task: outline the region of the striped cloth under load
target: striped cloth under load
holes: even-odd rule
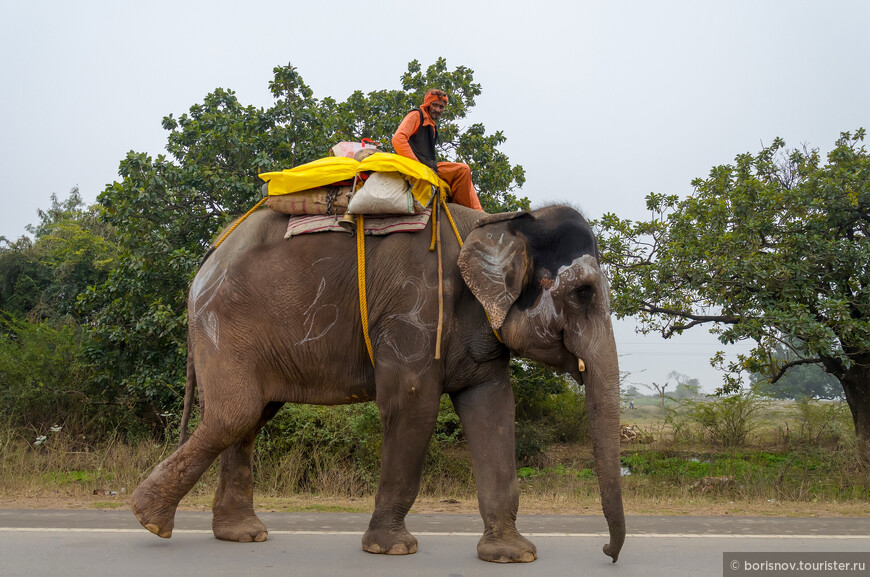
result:
[[[425,229],[431,215],[431,208],[427,208],[424,212],[414,215],[388,216],[365,216],[364,221],[365,234],[379,236],[387,235],[396,232],[413,232]],[[338,223],[343,217],[339,215],[310,215],[308,216],[291,216],[284,237],[286,239],[303,234],[322,232],[342,232],[348,235],[348,230],[341,227]]]

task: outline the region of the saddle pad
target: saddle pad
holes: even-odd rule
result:
[[[382,236],[397,232],[413,232],[425,229],[431,214],[431,207],[423,212],[415,215],[387,216],[370,216],[364,218],[365,235]],[[343,216],[323,215],[310,215],[308,216],[290,216],[288,226],[284,238],[288,239],[302,234],[322,232],[349,232],[338,224]]]

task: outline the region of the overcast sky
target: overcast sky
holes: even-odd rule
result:
[[[556,200],[570,201],[594,219],[609,211],[634,220],[644,218],[644,196],[650,192],[689,195],[692,179],[744,152],[755,152],[779,135],[793,148],[804,144],[828,151],[840,132],[870,125],[870,1],[586,1],[580,0],[395,2],[379,0],[305,2],[271,1],[4,1],[0,23],[0,73],[2,77],[0,135],[0,236],[18,238],[55,193],[63,199],[75,185],[89,204],[116,177],[119,161],[130,151],[164,153],[163,115],[182,113],[217,87],[233,89],[243,104],[270,106],[268,84],[275,66],[293,63],[318,97],[346,98],[351,92],[399,88],[399,77],[414,58],[426,67],[442,55],[451,67],[470,67],[484,89],[469,120],[503,132],[508,140],[502,150],[526,169],[527,181],[521,192],[535,203]],[[630,321],[616,327],[622,369],[632,371],[630,382],[663,382],[672,369],[701,379],[707,391],[717,386],[721,377],[707,365],[708,356],[722,347],[700,327],[675,342],[635,335]]]

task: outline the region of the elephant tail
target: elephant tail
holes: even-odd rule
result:
[[[192,330],[190,330],[188,337],[187,368],[186,375],[186,385],[183,409],[180,425],[179,443],[179,447],[183,445],[188,439],[188,424],[194,396],[196,389],[196,376],[193,355],[193,345]]]

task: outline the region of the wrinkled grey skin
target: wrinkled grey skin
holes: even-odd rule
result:
[[[133,494],[132,509],[143,526],[161,537],[171,537],[177,504],[219,455],[220,481],[213,508],[213,527],[216,538],[243,542],[264,540],[268,532],[253,510],[252,453],[256,434],[284,403],[339,404],[376,401],[384,430],[380,481],[370,525],[363,538],[363,549],[375,553],[404,554],[416,552],[417,542],[405,527],[405,517],[417,495],[425,456],[436,421],[441,394],[449,394],[461,421],[471,451],[485,531],[477,547],[480,559],[498,562],[527,562],[537,558],[536,547],[515,530],[519,494],[514,451],[514,403],[507,366],[511,354],[546,363],[585,384],[595,464],[611,540],[603,549],[616,562],[625,534],[619,471],[619,414],[617,357],[610,319],[608,285],[599,268],[594,235],[580,213],[557,205],[530,212],[488,215],[451,204],[452,211],[465,243],[461,251],[445,220],[442,228],[445,319],[441,360],[433,359],[438,315],[437,258],[428,248],[432,230],[367,238],[366,252],[369,319],[375,366],[367,358],[359,309],[355,239],[347,234],[310,234],[283,241],[286,218],[270,211],[258,211],[240,225],[201,267],[190,290],[188,388],[198,384],[204,411],[200,425],[177,451],[160,464]],[[499,342],[490,327],[499,328],[504,344]],[[578,372],[578,358],[585,361],[586,373]]]

